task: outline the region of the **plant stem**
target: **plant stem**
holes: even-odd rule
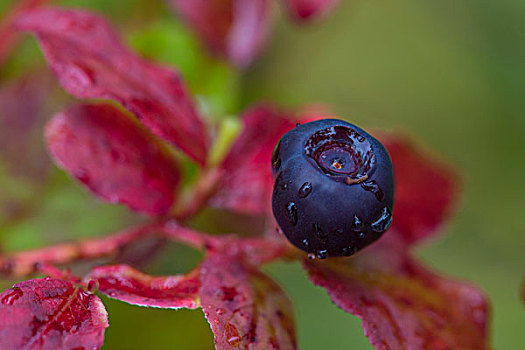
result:
[[[20,277],[32,274],[36,272],[53,272],[49,265],[59,265],[81,260],[94,259],[118,254],[125,246],[142,239],[153,236],[157,236],[190,245],[198,249],[203,249],[214,242],[213,237],[181,226],[173,219],[166,219],[158,221],[154,221],[145,225],[132,228],[99,238],[51,246],[29,251],[25,251],[4,256],[0,256],[0,273],[15,277]]]

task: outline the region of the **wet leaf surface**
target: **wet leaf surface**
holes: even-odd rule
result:
[[[264,43],[270,22],[271,12],[271,2],[266,0],[170,0],[175,10],[190,26],[212,51],[224,56],[237,66],[243,68],[247,66],[252,62]]]
[[[252,265],[248,264],[237,254],[224,250],[209,254],[203,263],[201,269],[202,288],[200,292],[200,298],[204,312],[214,333],[216,349],[229,349],[233,348],[244,349],[296,349],[295,328],[291,303],[279,286]]]
[[[65,349],[97,349],[101,347],[103,342],[105,329],[108,325],[107,313],[102,303],[98,297],[88,293],[66,281],[48,278],[23,281],[0,294],[0,349],[51,349],[56,350]]]
[[[174,144],[199,163],[204,164],[207,156],[208,138],[206,129],[180,76],[174,71],[149,63],[135,55],[126,48],[106,21],[95,15],[79,10],[63,10],[48,8],[27,12],[20,16],[15,23],[18,29],[33,32],[37,37],[41,47],[52,69],[65,89],[74,96],[81,98],[104,98],[119,102],[137,116],[142,123],[158,136]]]
[[[398,236],[388,234],[376,244],[351,259],[337,259],[325,261],[306,260],[304,264],[313,283],[326,289],[333,302],[342,309],[361,318],[365,334],[376,349],[489,349],[487,317],[489,312],[485,296],[477,289],[465,283],[445,278],[435,274],[413,259],[404,251],[405,243],[400,241]]]
[[[183,275],[154,277],[143,273],[126,265],[117,265],[115,266],[105,266],[99,267],[93,270],[86,280],[93,280],[98,282],[98,290],[112,298],[135,305],[153,307],[178,309],[179,308],[185,308],[194,309],[199,307],[198,294],[200,286],[199,272],[196,270],[187,275]]]
[[[66,111],[55,116],[46,129],[46,138],[50,152],[58,165],[69,172],[74,177],[90,188],[97,196],[114,203],[122,203],[134,210],[150,214],[158,214],[168,212],[174,200],[174,194],[180,179],[179,171],[175,162],[159,145],[147,131],[116,107],[105,104],[98,105],[80,105],[72,107]]]
[[[215,335],[216,349],[296,349],[295,326],[290,301],[277,284],[259,270],[258,266],[283,256],[288,250],[288,246],[263,239],[238,239],[231,237],[223,237],[219,239],[210,239],[206,245],[207,254],[201,264],[188,274],[184,275],[153,277],[125,265],[103,266],[94,269],[86,279],[90,286],[98,285],[98,290],[112,298],[136,305],[163,308],[202,308]]]

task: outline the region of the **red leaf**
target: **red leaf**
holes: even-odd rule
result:
[[[19,0],[13,4],[13,6],[9,9],[7,14],[3,17],[0,23],[0,66],[2,65],[10,53],[12,48],[16,42],[18,38],[18,33],[12,29],[13,22],[17,15],[22,12],[35,8],[44,4],[50,0]]]
[[[213,51],[225,56],[237,66],[243,68],[249,65],[259,52],[266,38],[270,21],[271,7],[268,0],[170,0],[176,10],[209,47]]]
[[[395,201],[392,226],[391,230],[400,234],[406,242],[412,243],[432,235],[444,221],[451,212],[452,206],[458,190],[458,176],[455,170],[451,169],[450,165],[442,164],[432,156],[417,149],[405,139],[398,137],[391,137],[381,140],[390,153],[394,167],[395,187]]]
[[[169,210],[174,200],[174,192],[180,179],[179,171],[174,160],[168,156],[150,134],[117,108],[110,105],[103,104],[99,105],[79,105],[55,116],[46,129],[46,136],[49,149],[57,164],[86,185],[98,196],[111,202],[123,203],[134,210],[151,214],[165,213]]]
[[[285,115],[267,106],[260,106],[247,111],[243,116],[244,130],[233,145],[222,165],[225,174],[219,186],[219,190],[210,203],[216,207],[221,207],[246,213],[263,214],[270,211],[270,204],[273,182],[271,170],[271,158],[274,147],[283,134],[294,127],[294,123]]]
[[[100,299],[96,296],[88,293],[66,281],[48,278],[42,279],[37,279],[25,281],[17,284],[12,288],[5,291],[0,295],[0,349],[43,349],[64,350],[85,348],[96,349],[101,348],[104,337],[104,331],[108,326],[107,313]]]
[[[17,29],[34,32],[50,65],[64,87],[73,95],[80,98],[106,98],[120,102],[140,119],[140,121],[154,133],[177,146],[198,162],[204,164],[206,159],[208,140],[205,127],[179,75],[174,71],[150,64],[136,56],[123,46],[119,39],[105,20],[89,13],[75,10],[43,9],[25,13],[16,20]]]
[[[398,237],[387,234],[375,246],[351,259],[337,259],[326,261],[304,261],[305,268],[309,271],[311,280],[316,284],[326,289],[334,303],[344,310],[361,318],[365,334],[376,349],[488,349],[487,328],[488,307],[484,296],[476,289],[464,283],[450,280],[436,275],[415,262],[403,251],[404,243],[391,244]]]
[[[310,19],[319,17],[324,15],[331,10],[338,1],[339,0],[284,0],[293,16],[299,19]]]
[[[199,307],[198,294],[200,283],[198,270],[194,270],[191,274],[183,275],[156,277],[152,277],[125,265],[118,265],[116,266],[104,266],[94,269],[87,280],[92,279],[98,281],[99,285],[99,291],[111,297],[134,305],[175,309],[184,308],[194,309]]]
[[[295,330],[293,315],[290,302],[279,286],[259,271],[255,267],[244,262],[240,255],[232,254],[226,248],[222,251],[211,253],[202,264],[201,271],[202,287],[200,293],[200,298],[204,312],[210,324],[215,336],[215,344],[217,350],[234,348],[243,349],[296,349]]]

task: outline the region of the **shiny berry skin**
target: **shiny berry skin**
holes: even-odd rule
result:
[[[284,135],[277,144],[272,159],[272,169],[275,180],[272,199],[273,214],[282,230],[290,242],[302,250],[320,258],[351,255],[375,241],[389,228],[392,220],[394,185],[391,159],[387,151],[379,141],[357,126],[341,120],[333,119],[325,119],[299,125]]]

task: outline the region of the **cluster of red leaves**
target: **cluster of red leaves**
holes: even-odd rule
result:
[[[169,0],[175,10],[190,26],[194,31],[207,45],[212,51],[225,57],[238,67],[243,68],[251,64],[264,44],[271,25],[273,15],[272,2],[268,0]],[[292,17],[301,21],[314,19],[323,15],[333,8],[339,0],[282,0],[281,2],[286,6]]]
[[[210,172],[205,166],[210,139],[208,130],[178,74],[174,71],[145,62],[126,49],[105,20],[86,12],[55,9],[42,9],[23,14],[16,22],[17,29],[34,33],[52,69],[65,89],[78,98],[103,98],[118,102],[128,111],[109,103],[78,105],[58,114],[49,122],[46,132],[48,148],[56,163],[103,200],[126,205],[131,209],[154,216],[151,224],[96,240],[62,245],[0,257],[0,270],[17,277],[38,269],[54,277],[22,282],[0,294],[0,348],[39,348],[70,349],[81,343],[84,348],[99,348],[108,317],[99,298],[90,292],[96,289],[112,298],[138,305],[168,308],[202,308],[213,330],[217,349],[297,349],[293,315],[290,302],[282,289],[259,269],[261,265],[279,258],[302,260],[313,283],[326,289],[333,301],[344,310],[361,318],[366,335],[377,349],[488,349],[487,301],[478,290],[464,283],[444,278],[428,270],[410,255],[411,248],[422,239],[434,234],[449,212],[456,192],[455,174],[404,140],[392,136],[381,139],[392,155],[397,188],[393,227],[380,241],[351,258],[310,260],[279,237],[242,239],[231,236],[212,236],[184,227],[169,209],[180,205],[177,189],[181,175],[177,161],[158,138],[179,149],[204,167],[203,173]],[[273,147],[282,134],[293,127],[292,118],[268,106],[257,106],[242,114],[243,130],[229,152],[194,198],[199,204],[184,202],[196,211],[204,204],[241,212],[269,216],[272,179],[269,164]],[[97,267],[82,279],[57,271],[52,265],[112,254],[127,243],[153,234],[185,243],[205,251],[205,258],[192,272],[183,275],[152,277],[125,265]]]

